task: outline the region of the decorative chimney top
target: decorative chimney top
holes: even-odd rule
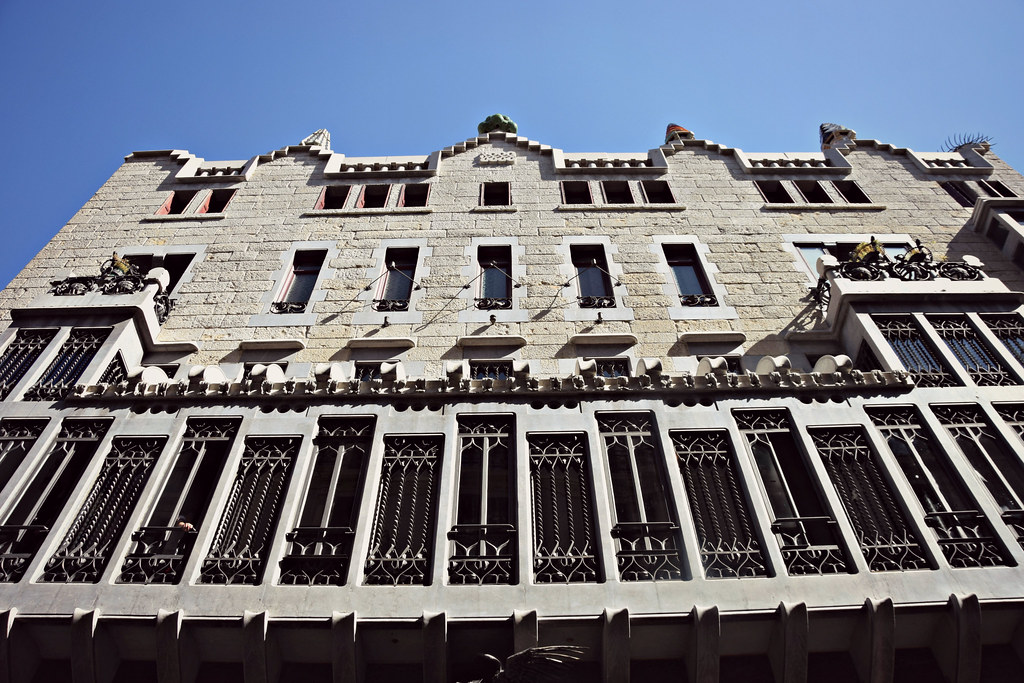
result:
[[[330,132],[326,129],[319,129],[302,140],[301,145],[306,146],[318,146],[326,150],[330,150]]]
[[[517,124],[504,114],[494,114],[489,116],[482,122],[478,124],[478,134],[483,135],[497,131],[516,134],[518,129]]]
[[[667,126],[665,138],[665,144],[675,141],[690,140],[694,139],[694,134],[686,128],[674,123],[671,123]]]
[[[849,142],[856,139],[856,132],[837,123],[822,123],[820,126],[820,133],[821,147],[823,150],[833,148],[840,144]]]

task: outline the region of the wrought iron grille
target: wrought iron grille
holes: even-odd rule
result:
[[[298,524],[285,538],[290,543],[287,555],[279,562],[282,569],[281,583],[299,585],[344,585],[351,561],[352,545],[359,509],[360,493],[374,433],[375,419],[371,417],[325,417],[320,420],[313,468]]]
[[[929,321],[950,350],[967,370],[969,375],[976,384],[983,386],[996,386],[1019,385],[1020,381],[1014,375],[980,337],[965,315],[929,316]]]
[[[918,385],[924,387],[947,387],[960,385],[934,350],[914,320],[908,316],[874,316],[873,318],[882,335],[888,342],[904,367],[913,377]]]
[[[25,420],[21,419],[5,419],[0,422],[0,490],[8,483],[42,432],[48,421],[44,419]]]
[[[936,447],[930,434],[922,425],[915,409],[910,407],[867,408],[869,415],[884,437],[890,451],[900,466],[925,511],[925,522],[932,530],[944,555],[952,567],[996,566],[1008,563],[1007,555],[997,540],[992,525],[962,482],[946,455]]]
[[[456,521],[448,535],[451,545],[448,567],[449,581],[454,584],[509,584],[515,582],[516,546],[516,531],[511,513],[511,460],[512,418],[507,416],[459,417],[459,474]]]
[[[438,483],[444,439],[439,435],[420,436],[384,436],[385,450],[369,552],[364,567],[364,583],[379,585],[423,585],[429,582],[431,561],[435,535]]]
[[[982,317],[993,333],[1003,344],[1010,353],[1019,363],[1024,364],[1024,319],[1017,315],[994,315]]]
[[[618,540],[617,563],[622,581],[682,579],[678,520],[665,482],[664,457],[652,433],[652,418],[650,413],[598,413],[597,420],[610,472],[616,521],[611,534]]]
[[[813,442],[856,532],[861,549],[871,571],[907,570],[928,568],[928,562],[923,555],[919,541],[908,525],[904,514],[883,475],[861,427],[811,428],[810,433]]]
[[[754,577],[768,574],[760,540],[753,530],[752,516],[737,477],[732,449],[724,430],[706,431],[678,431],[670,433],[700,544],[701,559],[707,578]]]
[[[994,406],[997,412],[1000,416],[1017,434],[1024,441],[1024,404],[998,404]]]
[[[579,295],[577,298],[580,308],[615,308],[616,304],[615,297],[610,295],[604,296],[591,296]]]
[[[608,378],[623,377],[630,377],[630,361],[625,358],[596,358],[595,361],[595,374],[600,377]]]
[[[714,307],[718,306],[717,298],[713,295],[707,294],[680,294],[679,298],[682,305],[690,307]]]
[[[0,359],[0,400],[6,399],[15,386],[22,378],[39,357],[56,335],[57,330],[19,330],[15,338],[8,346]]]
[[[373,310],[380,312],[401,312],[408,311],[410,302],[409,299],[375,299],[370,303]]]
[[[510,297],[483,297],[481,298],[475,298],[474,301],[476,308],[482,310],[511,310],[513,306],[513,299]]]
[[[937,405],[932,407],[936,415],[953,438],[977,474],[1003,512],[1002,519],[1015,533],[1020,544],[1024,547],[1024,466],[1009,446],[1002,439],[977,405]]]
[[[595,530],[591,500],[589,467],[584,434],[528,434],[533,514],[534,556],[533,560],[535,580],[539,583],[560,583],[595,582],[601,580],[596,555]]]
[[[301,440],[299,437],[251,437],[246,440],[246,447],[233,484],[229,498],[218,525],[213,541],[201,568],[200,581],[204,583],[245,584],[258,584],[261,580],[271,539],[277,524],[281,504]]]
[[[749,451],[760,476],[762,487],[774,517],[771,529],[778,540],[789,574],[822,574],[849,571],[834,517],[821,500],[821,492],[808,470],[793,436],[787,412],[780,410],[735,410],[733,415],[745,437]]]
[[[73,329],[54,359],[47,368],[37,383],[26,392],[25,400],[60,400],[70,394],[78,380],[108,336],[111,330]]]
[[[119,384],[127,381],[128,377],[127,369],[120,352],[118,352],[107,367],[100,379],[100,383],[111,384]]]
[[[102,574],[149,477],[155,462],[167,441],[166,437],[122,437],[113,440],[110,452],[104,460],[103,467],[82,507],[57,550],[46,564],[41,580],[48,582],[98,582]]]
[[[109,420],[82,420],[66,419],[52,448],[0,528],[0,581],[15,582],[19,580],[67,502],[110,424]]]
[[[470,369],[470,377],[475,380],[493,379],[494,380],[507,380],[513,378],[513,369],[511,361],[472,361],[469,363]]]
[[[306,301],[276,301],[271,304],[271,312],[279,314],[288,314],[301,313],[305,312],[308,302]]]

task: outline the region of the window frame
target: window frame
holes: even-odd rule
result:
[[[663,275],[662,291],[671,303],[666,307],[671,320],[718,319],[735,319],[739,316],[734,307],[726,305],[728,293],[725,286],[717,282],[718,267],[708,258],[711,249],[694,236],[664,235],[654,235],[650,249],[654,256],[655,270]],[[671,248],[676,246],[692,249],[697,265],[708,288],[708,293],[716,299],[717,306],[685,306],[680,299],[681,292],[667,254],[666,247]]]
[[[824,247],[835,247],[848,244],[855,246],[861,243],[870,241],[873,236],[888,250],[901,241],[903,247],[909,249],[914,245],[914,241],[909,234],[903,233],[880,234],[858,233],[847,233],[843,234],[831,233],[793,233],[781,235],[783,242],[782,246],[783,250],[791,254],[796,264],[796,270],[806,274],[808,287],[812,289],[817,286],[819,277],[814,264],[809,264],[801,251],[802,247],[812,244]]]
[[[511,190],[511,181],[492,181],[480,183],[479,198],[478,206],[483,208],[504,207],[509,207],[513,206],[513,198]],[[504,185],[506,202],[488,202],[488,188],[497,188]]]
[[[499,322],[525,322],[530,311],[522,309],[521,302],[527,291],[527,286],[517,282],[517,274],[521,272],[520,264],[525,252],[525,247],[521,246],[516,237],[473,237],[463,251],[465,264],[461,270],[461,282],[471,286],[460,290],[457,296],[461,300],[462,308],[458,314],[458,323],[490,323],[492,317]],[[511,309],[478,309],[476,300],[480,295],[481,287],[477,280],[482,279],[479,258],[480,250],[494,247],[508,247],[511,253],[511,267],[508,272],[511,277],[510,289]]]
[[[293,253],[291,266],[289,271],[278,285],[278,293],[271,307],[271,313],[284,314],[293,312],[304,313],[310,308],[310,299],[315,290],[327,256],[326,249],[313,249],[311,250],[297,250]],[[292,290],[299,275],[306,276],[310,274],[314,274],[308,297],[302,300],[292,298]],[[312,255],[318,253],[322,254],[319,259],[319,263],[315,267],[307,263],[299,264],[300,257]],[[282,304],[298,304],[302,303],[302,310],[289,310],[296,307],[290,307]]]
[[[411,209],[420,208],[425,208],[429,206],[432,183],[404,183],[399,186],[401,187],[398,199],[397,208],[407,208]],[[417,204],[409,205],[407,202],[407,192],[410,187],[421,188],[425,188],[425,193],[422,204]]]
[[[422,322],[424,313],[418,310],[418,306],[428,289],[424,283],[430,276],[430,267],[426,265],[428,259],[432,257],[433,249],[426,238],[380,240],[372,253],[374,265],[366,270],[364,276],[365,280],[356,299],[362,306],[353,313],[351,324],[381,326],[386,316],[389,323],[413,324]],[[388,249],[416,249],[414,279],[421,284],[421,289],[411,288],[408,310],[398,311],[377,311],[373,306],[373,301],[380,299],[385,286]]]
[[[337,271],[329,264],[340,255],[340,251],[336,241],[301,241],[292,243],[291,247],[280,255],[280,268],[268,276],[274,284],[266,290],[260,300],[262,312],[249,318],[248,326],[299,326],[316,324],[317,319],[316,304],[326,300],[327,292],[323,286],[325,282],[334,278]],[[275,304],[282,300],[282,294],[294,276],[293,268],[297,252],[322,251],[326,252],[318,274],[303,312],[273,312]]]

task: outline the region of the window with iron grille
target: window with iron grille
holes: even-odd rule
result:
[[[570,251],[572,263],[576,270],[579,293],[577,298],[582,308],[614,308],[616,304],[612,288],[604,247],[599,245],[570,245]]]
[[[530,472],[532,497],[534,553],[533,557],[534,577],[537,583],[572,583],[601,581],[601,576],[596,554],[595,525],[593,516],[589,457],[587,451],[585,434],[527,434],[530,453]]]
[[[958,382],[913,318],[909,316],[872,316],[882,335],[888,342],[902,364],[918,385],[924,387],[940,387],[959,386]]]
[[[249,437],[225,507],[209,550],[201,566],[200,583],[259,585],[267,562],[267,556],[280,514],[280,509],[301,441],[301,437]]]
[[[204,525],[212,498],[239,426],[237,418],[194,418],[188,420],[182,444],[153,509],[148,514],[146,525],[136,530],[132,536],[133,546],[124,560],[118,582],[125,583],[177,583],[194,544],[197,530]]]
[[[990,315],[982,316],[982,320],[986,323],[994,335],[1000,340],[1012,357],[1020,363],[1024,365],[1024,320],[1018,315],[1013,314],[1009,315]]]
[[[0,527],[0,581],[15,582],[19,580],[71,497],[100,442],[110,425],[110,419],[66,419],[54,444],[27,486],[22,491]]]
[[[354,379],[360,382],[380,381],[382,378],[382,362],[355,362],[355,368]]]
[[[995,404],[994,406],[1002,419],[1015,431],[1022,441],[1024,441],[1024,404]]]
[[[512,262],[512,251],[510,246],[502,245],[498,246],[478,246],[477,258],[480,271],[480,280],[479,297],[475,298],[476,307],[483,310],[504,310],[512,308],[512,282],[511,278]]]
[[[35,385],[26,392],[24,400],[56,400],[64,398],[70,394],[78,380],[91,362],[109,334],[109,329],[94,330],[77,328],[70,331],[70,335]]]
[[[899,571],[930,568],[915,533],[908,525],[905,513],[885,478],[874,454],[868,444],[863,427],[841,427],[811,428],[809,434],[852,524],[863,554],[871,571]]]
[[[762,489],[773,517],[772,530],[778,540],[789,574],[819,574],[844,572],[849,570],[834,516],[823,501],[820,488],[813,479],[792,432],[787,412],[778,410],[734,410],[733,414],[746,441],[749,454],[758,472]]]
[[[385,273],[379,291],[379,298],[372,301],[373,310],[385,312],[394,311],[407,311],[409,307],[409,302],[413,289],[418,287],[415,281],[415,273],[418,249],[414,248],[388,248],[385,253]]]
[[[42,432],[48,421],[47,419],[3,419],[0,423],[0,491],[4,488],[11,479]]]
[[[102,468],[87,498],[57,550],[46,564],[41,580],[45,582],[98,582],[121,536],[166,441],[167,437],[120,437],[113,440],[110,452],[104,460]]]
[[[362,488],[374,432],[375,417],[324,417],[319,420],[319,432],[315,441],[316,453],[298,524],[286,537],[290,544],[288,553],[281,561],[281,584],[322,585],[341,585],[345,583],[351,559],[352,544],[359,512]]]
[[[611,479],[612,496],[614,501],[615,519],[612,534],[617,543],[617,562],[621,579],[628,581],[682,579],[681,547],[678,522],[674,505],[666,485],[663,454],[659,446],[651,413],[598,413],[597,420]]]
[[[100,383],[107,384],[118,384],[127,381],[127,369],[120,351],[118,351],[105,370],[100,379]]]
[[[0,400],[6,399],[15,386],[24,376],[28,370],[37,360],[56,335],[57,330],[25,330],[19,329],[14,339],[4,351],[3,355],[0,359]]]
[[[745,493],[740,484],[733,450],[725,430],[675,431],[670,433],[700,544],[701,561],[707,578],[724,578],[766,576],[768,572],[761,542],[754,529],[753,520]]]
[[[688,306],[703,306],[708,307],[717,306],[718,302],[711,289],[696,250],[692,244],[677,244],[665,243],[663,247],[666,260],[672,272],[679,291],[679,297],[682,304]]]
[[[936,447],[934,439],[922,422],[916,409],[911,407],[867,407],[867,413],[884,438],[891,453],[899,465],[925,512],[925,523],[933,532],[944,555],[952,567],[970,567],[1004,565],[1008,563],[1008,555],[998,542],[990,520],[983,514],[946,454]]]
[[[483,380],[487,379],[498,380],[508,380],[513,378],[513,365],[512,361],[502,360],[479,360],[479,361],[469,361],[470,373],[470,378],[476,380]]]
[[[1019,385],[1020,381],[988,346],[969,321],[966,315],[943,315],[941,316],[929,316],[928,320],[937,333],[960,363],[964,366],[972,380],[977,384],[983,386],[996,386]]]
[[[364,566],[364,582],[373,585],[429,585],[435,535],[438,486],[444,442],[442,435],[405,436],[388,434],[384,439],[384,455],[369,551]]]
[[[933,405],[932,409],[958,446],[977,475],[1002,511],[1002,519],[1015,533],[1019,542],[1024,548],[1024,465],[1016,453],[1002,438],[977,405]]]
[[[613,358],[601,358],[587,359],[595,361],[595,376],[606,378],[627,377],[631,376],[631,367],[630,360],[626,358],[611,357]]]
[[[295,251],[290,271],[287,274],[281,287],[277,300],[271,304],[271,311],[275,313],[300,313],[305,312],[310,298],[314,290],[327,254],[326,250]]]
[[[513,418],[509,416],[460,416],[458,420],[459,430],[459,456],[456,513],[456,523],[447,535],[452,548],[448,564],[449,581],[454,584],[510,584],[516,582],[515,568],[517,535],[512,510],[512,468]]]

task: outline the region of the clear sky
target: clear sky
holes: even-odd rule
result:
[[[643,151],[661,144],[667,123],[677,122],[704,138],[751,152],[817,151],[819,123],[830,120],[854,129],[858,135],[924,151],[938,150],[948,135],[980,131],[995,139],[994,152],[1024,170],[1023,1],[870,0],[848,3],[798,1],[666,2],[645,1],[395,2],[131,1],[0,0],[0,123],[7,143],[0,173],[0,216],[4,238],[0,256],[0,283],[7,283],[113,173],[128,152],[147,149],[186,149],[209,160],[243,159],[294,143],[322,126],[331,130],[333,149],[351,155],[425,154],[475,135],[475,125],[490,113],[505,112],[518,123],[520,135],[573,152]]]

